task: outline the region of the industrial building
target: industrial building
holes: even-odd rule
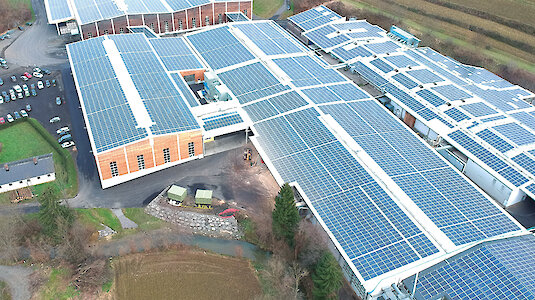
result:
[[[417,131],[455,166],[489,194],[506,207],[528,198],[535,199],[535,109],[531,103],[535,98],[533,93],[510,83],[482,68],[462,64],[429,48],[417,48],[418,39],[394,26],[389,33],[362,20],[348,21],[338,18],[334,21],[320,22],[316,16],[314,26],[309,26],[301,33],[310,43],[334,57],[340,62],[340,66],[349,67],[387,97],[382,102],[410,127]],[[301,15],[290,17],[294,27],[299,27]],[[305,13],[313,17],[320,13],[317,8]],[[325,7],[320,7],[331,15],[336,14]]]
[[[463,291],[473,299],[503,299],[503,294],[519,299],[531,299],[535,294],[535,259],[535,237],[482,190],[377,100],[325,61],[272,21],[243,21],[214,26],[173,38],[153,38],[144,34],[104,36],[68,45],[68,52],[88,131],[103,187],[111,186],[178,163],[203,156],[203,140],[246,129],[252,132],[251,140],[279,184],[290,183],[330,238],[333,251],[353,289],[363,298],[402,298],[414,295],[422,299],[436,299],[442,296],[453,299],[465,299]],[[340,53],[367,51],[384,51],[417,45],[417,40],[399,41],[406,32],[391,35],[364,21],[348,21],[361,29],[345,28],[344,19],[322,6],[290,18],[297,29],[326,25],[336,28],[327,36],[343,39],[371,33],[381,40],[374,46],[346,46]],[[492,290],[480,288],[476,283],[487,280],[480,269],[470,273],[475,284],[452,284],[456,281],[433,280],[436,274],[459,279],[454,263],[462,264],[465,258],[504,269],[494,274]],[[204,89],[193,92],[182,76],[190,76],[189,83],[204,81]],[[172,143],[174,159],[166,163],[165,150]],[[518,255],[525,258],[522,264],[510,264]],[[194,154],[186,150],[191,142],[194,146]],[[145,162],[140,169],[140,154]],[[509,279],[522,277],[512,284]],[[427,289],[430,283],[436,290]]]
[[[55,25],[59,34],[80,34],[83,39],[105,35],[126,33],[144,30],[157,34],[166,34],[185,31],[193,29],[240,19],[252,19],[252,0],[246,1],[237,0],[232,1],[222,0],[94,0],[45,0],[48,22]]]

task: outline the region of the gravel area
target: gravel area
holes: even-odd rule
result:
[[[228,218],[222,218],[218,215],[201,213],[192,211],[188,211],[182,208],[172,206],[166,203],[167,197],[164,196],[167,190],[166,189],[161,193],[145,208],[145,212],[160,219],[177,225],[182,229],[193,234],[230,239],[239,239],[242,235],[238,225],[237,221],[234,217]]]

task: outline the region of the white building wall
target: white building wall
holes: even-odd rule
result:
[[[49,174],[30,178],[30,179],[14,182],[6,184],[0,186],[0,193],[2,193],[14,190],[31,186],[53,181],[57,178],[55,178],[55,173],[51,173]]]
[[[463,173],[467,175],[470,179],[480,187],[492,197],[502,204],[506,204],[507,199],[508,200],[511,193],[511,189],[498,180],[474,162],[469,159],[464,169]]]

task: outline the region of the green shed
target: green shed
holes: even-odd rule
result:
[[[172,185],[170,189],[167,192],[167,197],[171,200],[173,200],[179,202],[183,202],[186,197],[187,193],[187,190],[184,188],[176,185]]]
[[[214,193],[210,190],[200,190],[200,189],[196,191],[195,200],[195,205],[203,207],[203,206],[207,207],[211,207],[212,201],[212,193]]]

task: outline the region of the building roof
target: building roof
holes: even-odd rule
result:
[[[253,21],[221,25],[186,34],[185,42],[201,60],[209,72],[216,74],[222,84],[226,85],[233,99],[223,104],[236,110],[255,134],[251,139],[279,183],[290,182],[297,188],[352,270],[368,292],[376,293],[385,287],[441,261],[447,256],[485,240],[528,233],[525,229],[476,186],[466,179],[441,156],[368,94],[309,50],[272,21]],[[383,40],[380,45],[369,47],[367,51],[387,51],[400,45]],[[210,110],[209,105],[190,107],[193,112],[201,109]],[[138,48],[139,44],[130,44],[131,49]]]
[[[219,0],[99,0],[95,1],[83,0],[45,0],[45,4],[48,20],[50,24],[76,19],[79,24],[86,24],[106,19],[114,18],[126,15],[145,14],[170,13],[187,9],[214,2],[226,2]]]
[[[209,190],[203,190],[199,189],[196,191],[195,198],[195,203],[198,204],[208,204],[208,205],[212,204],[212,197],[213,191]]]
[[[6,163],[6,164],[2,164],[2,169],[0,169],[0,185],[21,181],[35,177],[47,175],[55,172],[53,157],[53,153],[51,153],[35,157],[37,163],[35,163],[34,158],[29,158],[21,160]],[[5,165],[9,166],[9,170],[6,172]]]
[[[185,91],[182,86],[186,83],[179,81],[175,82],[169,70],[165,68],[165,58],[179,60],[187,56],[193,64],[200,64],[191,53],[180,56],[173,49],[166,51],[163,45],[158,44],[152,45],[143,33],[100,37],[67,45],[69,56],[79,96],[94,152],[99,153],[147,138],[147,137],[200,129],[199,124],[188,108],[192,96],[190,91]],[[182,68],[174,63],[173,71]],[[157,53],[173,55],[161,57]],[[187,63],[180,64],[189,70]],[[181,39],[174,39],[177,45]]]
[[[168,195],[171,195],[177,197],[182,197],[186,195],[187,191],[185,188],[176,185],[172,185],[168,191],[167,190]]]

